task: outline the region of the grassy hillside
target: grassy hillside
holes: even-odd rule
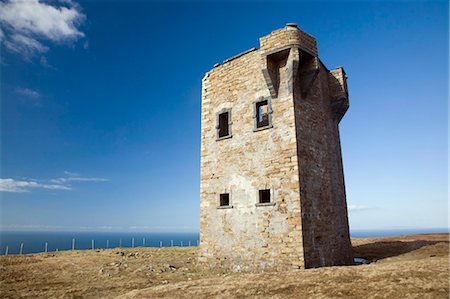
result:
[[[368,259],[372,263],[362,265],[252,274],[253,273],[226,273],[219,271],[203,270],[196,264],[197,248],[193,247],[117,249],[56,252],[17,256],[0,256],[0,297],[5,298],[156,298],[164,297],[171,298],[359,298],[449,298],[449,234],[428,234],[396,237],[361,239],[353,239],[354,256]]]

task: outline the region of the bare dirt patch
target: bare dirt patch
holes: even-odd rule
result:
[[[364,258],[372,262],[365,265],[260,273],[229,273],[202,269],[196,264],[197,248],[193,247],[116,249],[102,250],[71,251],[29,255],[0,257],[0,297],[5,298],[177,298],[449,298],[449,234],[429,234],[397,237],[362,239],[353,239],[354,256]]]

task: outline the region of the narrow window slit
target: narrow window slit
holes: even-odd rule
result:
[[[229,113],[228,112],[224,112],[224,113],[219,114],[219,138],[222,137],[228,136],[229,134],[229,125],[228,121],[229,117]]]
[[[232,136],[232,132],[231,127],[232,123],[231,118],[231,108],[224,108],[216,114],[216,122],[217,140],[221,140],[229,138],[233,137]]]
[[[257,103],[257,128],[265,127],[269,125],[269,120],[268,101],[266,100]]]
[[[269,98],[260,97],[258,100],[253,103],[254,107],[253,109],[254,115],[253,113],[254,123],[254,131],[259,131],[264,130],[270,128],[272,128],[272,116],[271,99]]]

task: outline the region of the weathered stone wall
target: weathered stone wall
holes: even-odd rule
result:
[[[282,268],[303,266],[303,252],[300,219],[299,187],[294,114],[292,93],[288,92],[287,67],[281,68],[279,97],[271,101],[273,128],[254,132],[253,107],[255,100],[270,95],[261,72],[262,60],[260,51],[254,51],[217,67],[205,76],[203,83],[201,169],[201,260],[214,267],[218,266],[238,270],[253,270],[271,267]],[[223,108],[231,108],[232,122],[232,138],[216,141],[215,116]],[[259,189],[271,189],[275,205],[257,206]],[[220,193],[230,193],[231,209],[218,209]]]
[[[300,178],[300,196],[302,215],[302,228],[305,262],[305,267],[313,267],[348,264],[352,261],[351,245],[349,235],[347,212],[339,137],[338,124],[334,117],[331,102],[332,98],[329,89],[328,71],[321,63],[319,74],[305,98],[301,96],[300,84],[296,84],[294,89]]]
[[[336,98],[329,90],[330,82],[336,83],[333,92],[340,86],[340,73],[345,80],[345,73],[337,71],[335,77],[324,68],[317,73],[318,62],[316,42],[314,38],[292,26],[287,26],[261,38],[261,48],[251,50],[217,66],[205,75],[202,89],[201,177],[200,190],[200,244],[201,250],[199,261],[210,267],[220,267],[238,271],[260,270],[270,268],[283,269],[347,263],[349,239],[339,140],[337,110],[341,111],[343,106],[331,107],[331,100]],[[262,98],[271,100],[272,128],[254,131],[254,102]],[[231,138],[217,140],[216,120],[217,113],[231,108]],[[258,205],[258,191],[262,189],[271,189],[272,203],[267,205]],[[230,193],[230,208],[218,207],[220,193]],[[303,99],[301,95],[306,89],[306,85],[309,89],[307,98]]]

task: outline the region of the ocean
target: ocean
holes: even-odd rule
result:
[[[45,252],[45,243],[47,243],[47,251],[71,250],[73,239],[75,240],[75,249],[92,249],[92,241],[94,241],[94,249],[100,249],[122,247],[132,247],[134,242],[134,247],[159,247],[160,245],[164,247],[172,246],[196,246],[199,239],[199,233],[151,233],[107,232],[24,232],[2,231],[0,234],[0,255],[4,255],[6,250],[6,246],[8,246],[8,254],[18,254],[20,251],[21,243],[23,243],[23,254]]]
[[[19,254],[22,242],[23,243],[22,252],[24,254],[44,252],[47,242],[47,251],[71,250],[73,240],[75,240],[75,249],[92,249],[92,241],[94,241],[94,248],[99,249],[123,247],[129,248],[133,246],[133,239],[135,247],[159,247],[160,245],[164,247],[173,246],[197,246],[199,239],[199,232],[185,233],[148,233],[116,232],[34,232],[0,231],[0,255],[4,255],[8,246],[8,254]],[[351,230],[351,237],[356,238],[381,237],[425,233],[449,233],[448,228],[438,228],[434,229],[403,229],[381,230]]]

